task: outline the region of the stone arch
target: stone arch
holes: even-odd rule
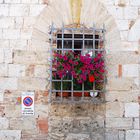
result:
[[[135,23],[132,27],[130,31],[129,30],[128,39],[130,41],[139,41],[140,37],[140,18],[138,18]]]
[[[119,51],[121,47],[119,29],[118,31],[117,26],[114,19],[113,18],[109,13],[103,4],[98,0],[61,0],[61,2],[58,0],[50,0],[47,7],[44,9],[38,18],[36,23],[33,29],[32,40],[32,45],[36,45],[34,46],[40,45],[37,47],[43,47],[40,49],[48,49],[42,46],[48,46],[49,38],[49,33],[48,35],[50,25],[55,22],[55,24],[58,28],[62,26],[62,22],[65,25],[73,24],[75,19],[75,18],[79,18],[79,20],[80,24],[84,24],[88,27],[92,27],[94,22],[97,28],[98,27],[102,27],[103,23],[104,24],[106,29],[106,49],[110,50],[111,51]],[[80,3],[79,8],[75,8],[79,6],[76,5],[76,7],[73,3],[77,2],[78,3]]]

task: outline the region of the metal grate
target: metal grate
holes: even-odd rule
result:
[[[105,50],[104,46],[105,38],[105,29],[104,25],[102,29],[98,29],[93,26],[92,28],[87,28],[81,25],[82,26],[76,27],[64,27],[63,25],[61,29],[55,28],[54,24],[51,26],[50,37],[50,46],[51,54],[50,52],[51,57],[50,72],[50,85],[49,98],[49,102],[57,102],[59,103],[64,102],[68,103],[68,102],[72,103],[73,102],[79,102],[83,103],[84,102],[88,102],[101,101],[105,90],[106,75],[104,75],[104,80],[101,81],[102,88],[98,89],[96,82],[96,81],[91,85],[87,87],[91,87],[90,88],[86,88],[86,84],[86,82],[78,85],[72,76],[68,76],[67,78],[61,78],[61,79],[57,77],[53,78],[53,72],[56,71],[53,67],[53,61],[52,63],[53,58],[53,54],[54,52],[58,52],[62,54],[68,51],[72,51],[78,53],[76,54],[80,54],[84,55],[88,53],[92,53],[92,55],[96,56],[100,51],[104,54]],[[68,92],[69,95],[65,98],[63,94],[64,92]],[[81,93],[81,97],[77,97],[74,95],[78,93]],[[84,92],[87,92],[89,96],[87,97]],[[79,89],[76,88],[78,87]]]

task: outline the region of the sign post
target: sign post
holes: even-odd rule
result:
[[[22,95],[22,115],[27,116],[35,115],[34,114],[34,92],[23,92]]]

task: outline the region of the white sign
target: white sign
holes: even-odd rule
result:
[[[34,92],[23,92],[22,95],[22,115],[31,116],[29,115],[34,115]]]

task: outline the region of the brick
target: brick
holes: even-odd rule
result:
[[[7,129],[9,128],[9,120],[6,118],[0,118],[0,129],[4,129],[2,130]]]
[[[139,104],[137,103],[126,103],[125,106],[125,117],[138,117],[139,115]]]
[[[20,3],[20,0],[4,0],[5,3],[10,3],[8,4],[16,3]]]
[[[126,64],[128,65],[123,65],[123,77],[138,77],[139,75],[139,65],[137,64]]]
[[[8,14],[9,10],[9,5],[5,4],[1,4],[3,5],[0,5],[0,16],[8,16],[9,12]]]
[[[106,118],[106,127],[109,128],[123,129],[129,129],[133,127],[133,123],[132,118]]]
[[[15,4],[14,6],[14,4],[10,6],[10,16],[17,16],[15,17],[22,16],[28,16],[29,12],[29,6],[28,5],[24,5],[20,4],[22,5],[17,5]]]
[[[139,140],[140,138],[140,131],[138,130],[129,130],[127,131],[126,132],[126,140]]]
[[[3,17],[1,18],[0,19],[0,24],[1,22],[0,27],[1,28],[14,28],[14,18],[7,17]]]
[[[38,16],[44,8],[46,6],[42,4],[39,5],[31,5],[30,8],[30,14],[28,15],[33,16]]]
[[[0,64],[0,76],[7,76],[7,73],[8,69],[7,64]]]
[[[131,7],[129,6],[128,8],[128,6],[124,8],[124,15],[125,19],[136,19],[138,16],[138,8],[136,7]]]
[[[23,65],[9,64],[8,67],[8,76],[11,77],[21,77],[25,76],[25,66]]]
[[[130,0],[130,5],[135,6],[140,6],[140,1],[138,0]]]
[[[0,90],[4,90],[7,89],[12,90],[16,90],[17,88],[17,79],[15,78],[0,78],[0,83],[1,87],[0,85]]]
[[[3,32],[3,38],[6,39],[19,39],[20,37],[20,30],[18,29],[4,29]]]
[[[20,78],[18,81],[18,89],[23,90],[45,90],[47,83],[46,79],[40,78]]]
[[[20,140],[21,138],[21,130],[0,130],[0,136],[1,140],[15,140],[13,139],[17,140]]]
[[[106,117],[123,117],[124,109],[124,105],[122,103],[116,102],[110,102],[106,103]]]
[[[118,77],[122,77],[122,65],[120,63],[118,66]]]
[[[41,132],[42,133],[48,133],[48,120],[46,119],[42,119],[40,120],[41,119],[37,120],[37,124],[39,129]]]

